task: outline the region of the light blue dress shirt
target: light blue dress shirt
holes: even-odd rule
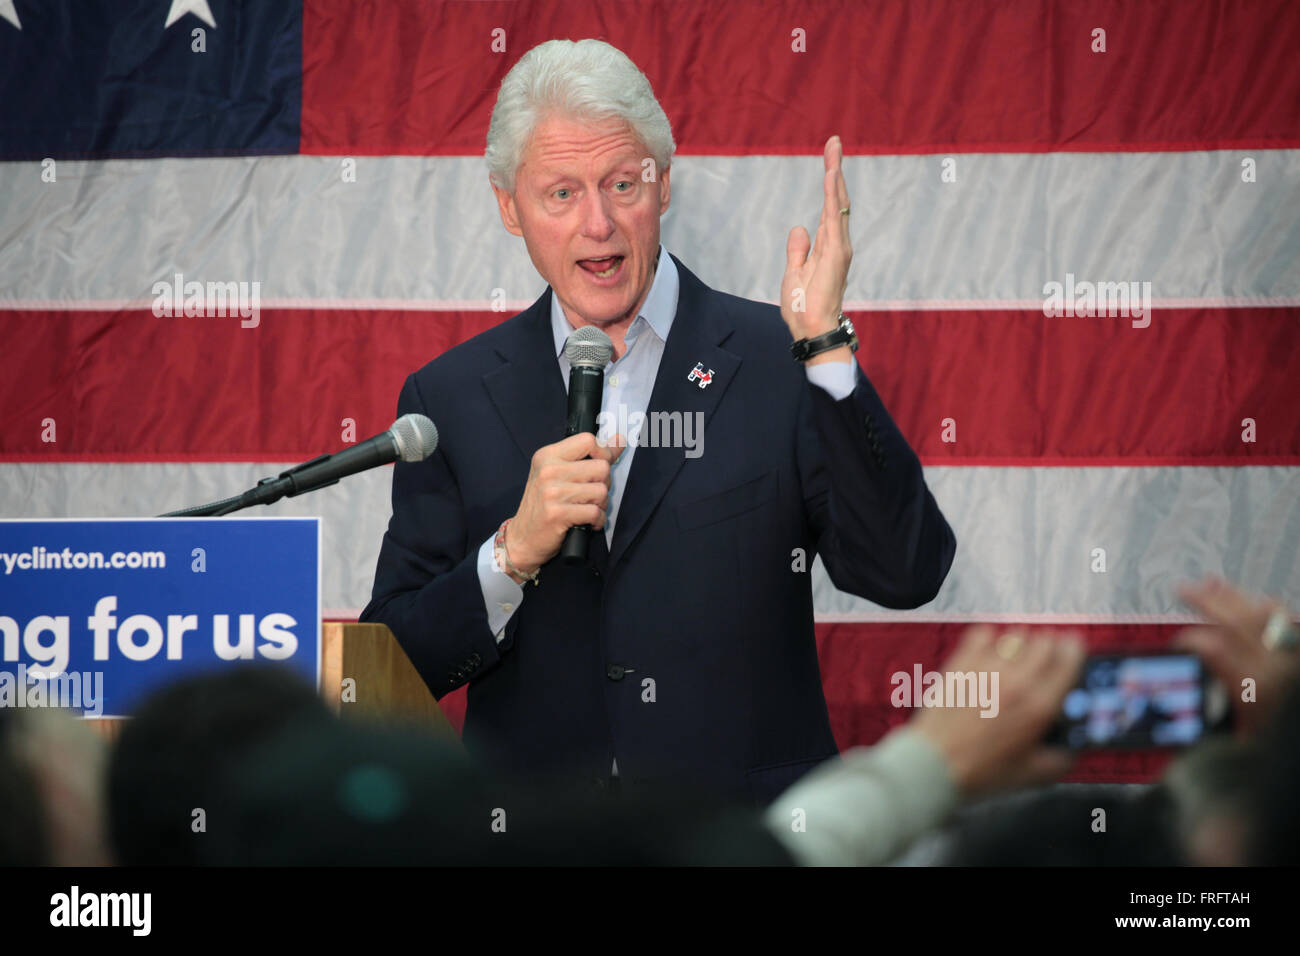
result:
[[[601,409],[609,415],[597,436],[606,441],[612,438],[620,421],[644,420],[667,339],[677,311],[680,282],[678,271],[669,254],[661,246],[652,288],[626,335],[626,348],[622,357],[606,366]],[[490,627],[498,642],[503,641],[507,622],[521,605],[526,591],[507,574],[497,570],[493,554],[495,532],[482,543],[478,554],[477,569]],[[805,368],[810,382],[824,389],[837,401],[848,397],[856,382],[855,360],[844,362],[827,362]],[[623,493],[636,450],[636,439],[643,425],[625,436],[628,445],[611,470],[610,495],[604,532],[610,545]],[[558,299],[552,291],[551,313],[554,342],[561,374],[567,391],[570,368],[563,345],[573,330]],[[620,415],[619,405],[626,407],[626,416]]]

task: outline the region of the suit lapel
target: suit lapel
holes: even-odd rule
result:
[[[653,412],[681,413],[683,417],[700,412],[706,425],[738,371],[742,358],[720,347],[734,329],[731,318],[715,295],[674,256],[680,279],[678,306],[665,348],[647,410],[643,436],[648,436]],[[608,564],[611,568],[619,561],[656,508],[685,460],[685,448],[641,446],[636,449],[614,532]],[[706,388],[688,379],[697,362],[714,374]]]
[[[542,297],[516,319],[518,334],[506,338],[496,349],[506,362],[483,376],[483,383],[512,437],[527,462],[540,447],[563,439],[567,412],[567,392],[557,360],[551,326],[550,287]]]

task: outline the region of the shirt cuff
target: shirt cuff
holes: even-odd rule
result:
[[[863,866],[884,864],[897,857],[918,837],[942,823],[957,805],[959,796],[944,758],[929,740],[906,725],[891,732],[874,747],[858,747],[811,771],[778,797],[767,809],[764,822],[800,865]]]
[[[477,566],[479,580],[484,599],[489,626],[498,644],[504,640],[506,625],[521,603],[524,595],[523,588],[502,570],[498,570],[494,557],[494,534],[481,545],[478,555]]]
[[[805,367],[809,382],[822,388],[836,401],[840,401],[849,396],[855,387],[858,366],[855,359],[851,358],[846,361],[828,361]]]

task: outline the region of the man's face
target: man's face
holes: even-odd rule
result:
[[[669,170],[655,170],[654,182],[642,179],[650,152],[625,123],[615,120],[595,124],[553,114],[539,120],[517,170],[514,196],[494,186],[503,222],[510,233],[522,236],[536,269],[553,288],[572,323],[605,326],[633,318],[650,290],[659,249],[659,218],[669,205]]]

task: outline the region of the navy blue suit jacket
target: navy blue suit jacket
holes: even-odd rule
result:
[[[568,567],[557,557],[542,568],[498,644],[490,630],[477,572],[477,548],[519,506],[533,453],[564,437],[567,397],[552,338],[549,289],[529,309],[438,357],[405,380],[397,411],[430,415],[440,429],[440,446],[424,463],[394,465],[391,522],[382,544],[371,601],[361,619],[388,624],[437,698],[469,682],[464,741],[473,754],[503,773],[606,780],[616,756],[621,785],[681,784],[762,803],[837,750],[828,721],[815,644],[809,571],[796,571],[795,549],[820,554],[835,586],[890,608],[916,607],[934,598],[952,562],[955,538],[925,484],[920,465],[864,374],[843,402],[812,385],[788,351],[791,338],[777,308],[711,290],[673,257],[681,276],[679,302],[647,411],[704,412],[703,455],[687,460],[682,448],[637,447],[609,549],[602,533],[593,534],[590,566]],[[715,373],[708,388],[687,380],[697,362]]]

